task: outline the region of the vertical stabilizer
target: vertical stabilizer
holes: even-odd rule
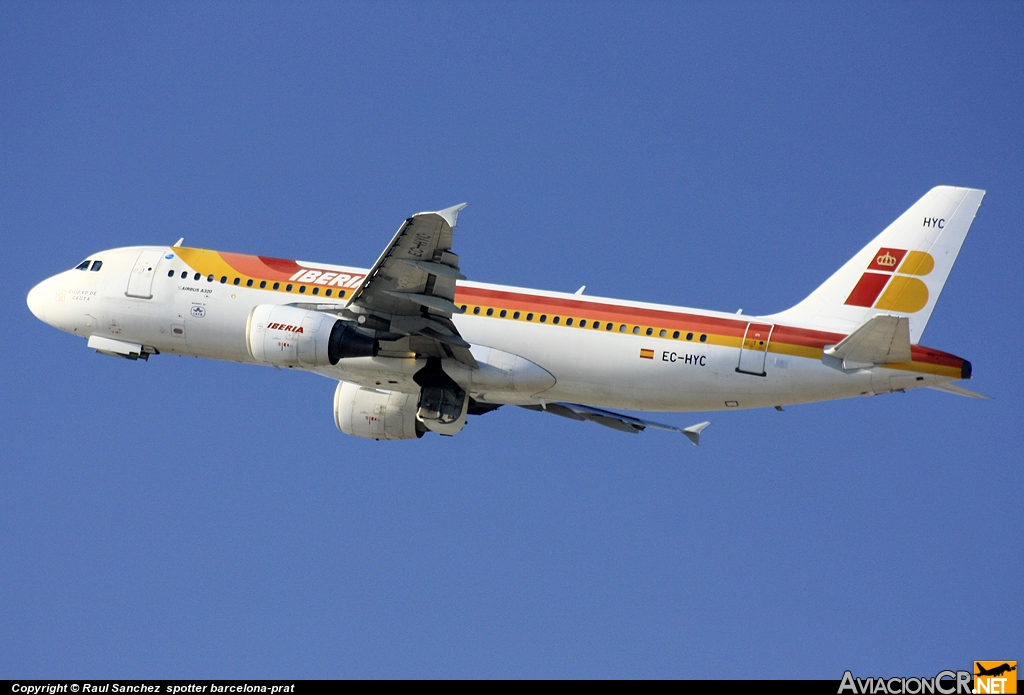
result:
[[[953,264],[985,194],[983,190],[939,185],[932,189],[804,300],[790,309],[767,318],[779,323],[849,334],[875,315],[908,316],[911,343],[918,343]]]

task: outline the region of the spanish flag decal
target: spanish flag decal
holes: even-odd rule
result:
[[[640,349],[640,357],[644,359],[654,359],[654,351],[651,349]]]

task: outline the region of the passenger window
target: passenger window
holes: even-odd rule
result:
[[[659,333],[659,337],[663,338],[666,337],[667,333],[668,332],[664,329],[662,329]]]
[[[621,324],[619,328],[619,332],[623,334],[626,330],[626,326],[625,324]]]
[[[686,335],[686,339],[687,341],[691,341],[693,339],[693,335],[695,335],[691,332],[688,332]]]
[[[554,324],[558,324],[560,321],[560,317],[556,316],[554,317],[553,318],[553,322]]]
[[[638,334],[639,332],[639,326],[634,326],[632,332],[634,334]]]
[[[332,295],[332,291],[331,289],[327,289],[325,293],[325,294],[327,297],[331,297]]]
[[[93,273],[100,270],[103,264],[103,262],[99,260],[97,260],[92,263],[92,265],[90,269]]]
[[[237,286],[238,285],[240,284],[240,279],[241,278],[238,277],[234,278],[233,284]]]
[[[83,271],[88,270],[89,267],[91,262],[90,260],[86,260],[81,263],[74,269],[78,270],[82,270]]]
[[[707,338],[707,336],[706,334],[702,334],[700,337],[700,342],[706,342]]]
[[[479,306],[475,306],[473,310],[473,314],[478,315],[480,312],[480,308]]]
[[[182,280],[187,278],[187,273],[186,271],[182,271],[180,276]]]
[[[299,293],[305,293],[306,289],[306,286],[300,286],[299,289]]]
[[[613,324],[611,323],[607,323],[606,328],[607,331],[609,331],[613,330]]]
[[[312,294],[317,295],[319,294],[319,289],[318,287],[314,287],[312,291]]]
[[[248,287],[252,287],[254,282],[253,279],[248,279],[246,283],[247,288]]]
[[[519,319],[521,314],[519,313],[521,312],[518,311],[514,312],[513,317],[515,319]]]
[[[534,314],[532,313],[528,313],[526,317],[527,322],[528,321],[532,321],[534,317]]]
[[[207,278],[208,283],[213,281],[215,276],[213,274],[209,274]]]
[[[651,336],[653,333],[653,328],[650,327],[646,329],[646,335]]]
[[[346,291],[344,290],[340,290],[339,292],[339,296],[340,298],[344,298],[346,295]]]
[[[169,270],[167,275],[169,278],[173,277],[174,273],[174,271],[173,270]]]
[[[272,289],[274,290],[278,290],[280,288],[280,284],[279,282],[275,282],[273,285]]]
[[[286,290],[287,292],[291,292],[293,288],[293,284],[289,284],[286,286]]]
[[[200,280],[201,276],[201,274],[197,272],[194,276],[194,280],[196,281]]]
[[[587,324],[587,321],[585,320],[581,320],[580,323],[580,327],[582,328],[586,328]]]
[[[567,318],[566,321],[566,325],[568,326],[572,326],[573,324],[573,318]]]
[[[547,316],[545,315],[541,315],[539,319],[541,323],[545,323],[547,319]]]
[[[678,331],[674,331],[673,335],[673,339],[678,339],[680,335],[680,332]]]
[[[259,285],[260,288],[262,289],[266,287],[267,283],[266,281],[261,281]]]
[[[492,316],[494,312],[493,308],[488,308],[486,312],[487,317],[488,316]]]
[[[502,311],[501,309],[499,316],[502,318],[506,317],[507,313],[507,311],[503,309]]]
[[[228,276],[222,276],[220,280],[221,285],[222,284],[226,284],[228,278],[226,277]]]
[[[461,305],[461,309],[463,313],[464,312],[467,310],[467,305]]]

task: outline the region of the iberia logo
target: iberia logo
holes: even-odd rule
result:
[[[1017,692],[1017,661],[974,661],[974,677],[975,683],[973,693],[980,694],[998,693],[1003,694],[1012,694]]]
[[[300,333],[304,333],[303,327],[301,326],[288,325],[276,322],[268,324],[267,329],[270,330],[280,330],[285,332]]]
[[[934,268],[934,258],[926,252],[882,247],[874,254],[870,263],[846,301],[845,305],[868,307],[905,313],[914,313],[924,308],[928,301],[929,295],[927,287],[919,277],[928,275]]]

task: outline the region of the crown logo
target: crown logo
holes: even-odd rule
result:
[[[887,251],[884,255],[881,255],[876,258],[876,262],[879,266],[890,267],[894,267],[898,260]]]

